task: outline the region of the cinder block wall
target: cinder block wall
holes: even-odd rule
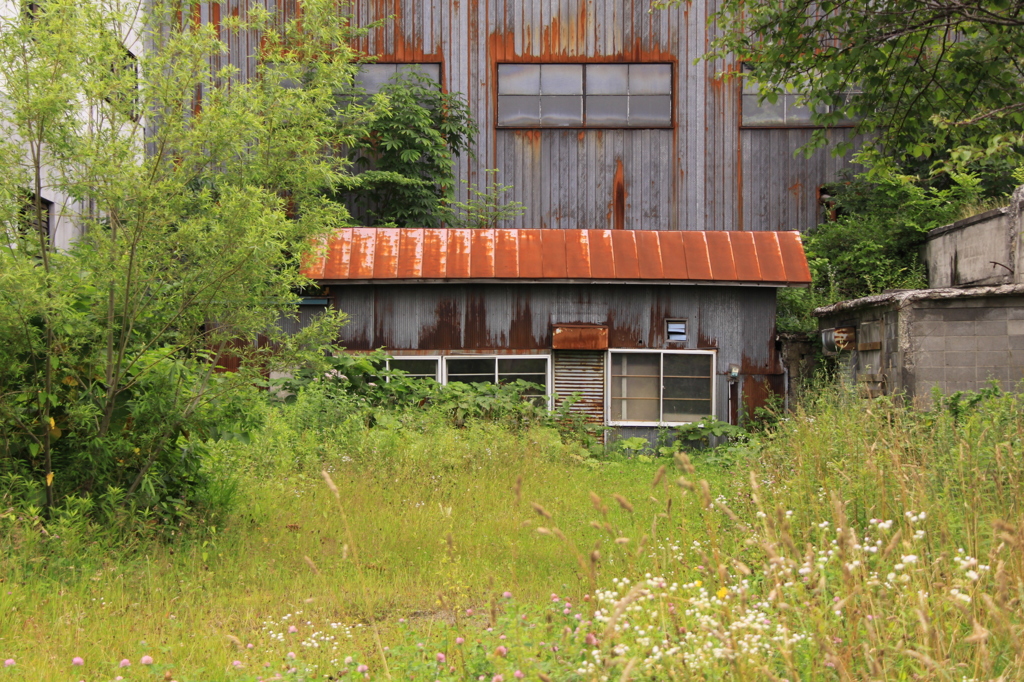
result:
[[[995,296],[947,301],[916,300],[912,309],[903,311],[908,316],[909,366],[906,374],[908,391],[923,405],[929,403],[932,387],[937,386],[946,394],[957,391],[976,391],[986,386],[989,380],[997,380],[1003,389],[1011,389],[1024,378],[1024,296]]]

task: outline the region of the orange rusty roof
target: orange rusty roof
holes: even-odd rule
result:
[[[303,272],[310,278],[324,283],[350,281],[457,280],[516,280],[702,282],[799,286],[810,284],[811,277],[798,232],[590,230],[535,229],[477,229],[344,228],[336,230]]]

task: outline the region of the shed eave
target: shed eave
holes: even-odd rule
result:
[[[499,278],[460,278],[438,279],[399,279],[395,278],[379,279],[328,279],[312,278],[319,285],[377,285],[400,284],[465,284],[469,283],[480,284],[582,284],[605,285],[647,285],[670,286],[717,286],[771,288],[807,288],[810,282],[767,282],[704,280],[654,280],[586,279],[553,279]]]

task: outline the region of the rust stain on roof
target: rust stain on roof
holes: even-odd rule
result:
[[[504,280],[532,280],[698,282],[786,285],[806,285],[812,279],[798,232],[509,229],[435,229],[347,228],[336,230],[305,263],[304,274],[317,281]]]

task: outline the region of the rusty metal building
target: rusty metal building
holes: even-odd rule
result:
[[[507,198],[524,203],[526,212],[498,230],[477,232],[372,229],[340,232],[310,274],[326,288],[328,300],[350,316],[341,342],[353,351],[387,347],[403,369],[447,380],[543,375],[549,391],[582,394],[581,408],[594,419],[615,425],[676,423],[707,412],[732,422],[782,388],[785,378],[775,345],[775,290],[781,286],[806,285],[809,276],[797,233],[814,226],[820,217],[819,190],[850,162],[823,149],[808,158],[793,153],[812,136],[809,113],[787,97],[761,107],[739,79],[721,77],[740,68],[735,62],[700,62],[711,37],[716,0],[694,0],[660,11],[644,0],[353,0],[351,24],[363,27],[385,19],[354,46],[377,60],[374,75],[416,64],[449,91],[463,93],[480,128],[475,156],[457,159],[458,180],[486,186],[489,169],[498,169],[497,181],[513,186]],[[300,0],[230,0],[199,5],[200,19],[215,24],[257,2],[285,15],[296,13]],[[259,36],[228,36],[229,59],[246,79],[255,63]],[[847,127],[824,131],[833,143],[849,139]],[[687,385],[700,399],[667,396]],[[647,403],[629,403],[636,391],[651,393]],[[459,355],[477,355],[477,364],[456,361]]]

